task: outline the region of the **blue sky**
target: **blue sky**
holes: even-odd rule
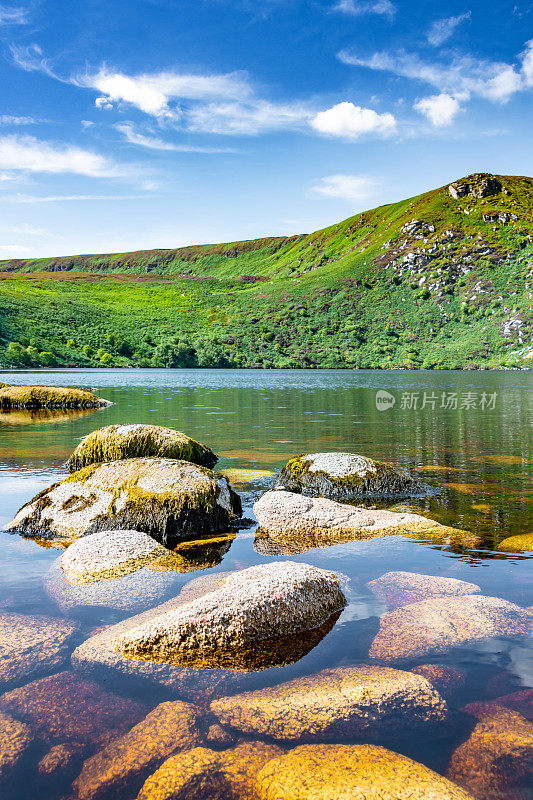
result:
[[[165,247],[312,231],[370,207],[420,193],[474,171],[533,175],[533,3],[458,1],[433,4],[395,0],[82,0],[34,0],[28,4],[0,2],[0,258],[39,256]]]

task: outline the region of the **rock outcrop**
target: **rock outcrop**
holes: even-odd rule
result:
[[[446,716],[446,705],[442,697],[426,679],[413,673],[383,667],[360,666],[324,670],[317,674],[297,679],[272,687],[214,700],[211,704],[211,710],[221,723],[246,734],[267,736],[280,741],[302,742],[335,740],[341,737],[369,737],[373,740],[383,737],[394,737],[410,729],[442,721]]]
[[[431,597],[468,595],[480,592],[480,587],[475,584],[457,579],[413,573],[404,571],[388,572],[379,578],[369,582],[367,586],[388,608],[392,609],[431,598]]]
[[[126,424],[124,425],[110,425],[94,431],[84,437],[73,453],[68,462],[69,472],[75,472],[90,464],[134,458],[146,457],[169,458],[191,462],[209,468],[213,468],[218,459],[209,447],[205,446],[179,431],[169,428],[145,424]]]
[[[131,730],[85,761],[80,774],[73,784],[73,788],[79,800],[98,800],[107,796],[129,792],[136,787],[167,758],[174,753],[194,748],[201,744],[202,738],[198,725],[201,710],[193,705],[179,701],[161,703]]]
[[[39,386],[16,386],[4,384],[0,388],[0,409],[4,410],[15,409],[66,408],[97,408],[112,405],[109,401],[99,397],[89,391],[72,388]]]
[[[260,742],[244,742],[234,748],[219,752],[204,747],[200,747],[172,756],[147,780],[138,795],[137,800],[207,800],[257,800],[255,777],[260,769],[272,759],[282,755],[283,751],[277,746]]]
[[[71,640],[78,629],[78,625],[70,621],[39,615],[25,615],[14,613],[0,614],[0,687],[5,687],[31,679],[41,674],[61,667],[67,659]]]
[[[455,199],[459,199],[469,195],[477,199],[481,199],[487,197],[500,193],[502,190],[502,185],[499,179],[492,175],[482,173],[474,174],[462,181],[457,181],[449,185],[449,195]]]
[[[381,617],[379,630],[370,648],[369,657],[385,663],[422,658],[444,653],[455,647],[472,644],[496,637],[510,638],[526,636],[533,628],[533,614],[512,603],[499,598],[471,595],[437,597],[404,606],[386,613]]]
[[[447,772],[447,776],[466,789],[479,800],[525,800],[530,794],[533,775],[533,724],[518,713],[495,704],[472,703],[463,710],[478,720],[467,740],[456,749],[451,758]]]
[[[472,800],[472,796],[455,784],[421,764],[382,747],[364,744],[360,745],[320,744],[300,746],[283,755],[269,760],[256,776],[257,800],[355,800]],[[148,795],[142,800],[149,800]]]
[[[7,715],[0,712],[0,782],[2,782],[8,777],[11,770],[15,767],[30,745],[33,738],[30,730],[27,725],[16,720]]]
[[[254,505],[254,511],[260,527],[256,540],[256,548],[259,552],[277,554],[297,554],[310,549],[362,539],[400,534],[408,534],[414,537],[446,543],[474,545],[477,541],[476,537],[461,530],[450,528],[415,514],[376,509],[359,508],[324,498],[313,498],[282,490],[273,490],[265,493]]]
[[[89,584],[120,577],[130,574],[147,565],[155,563],[159,559],[164,558],[168,551],[151,537],[142,532],[133,530],[104,530],[84,537],[72,543],[61,557],[61,567],[66,581],[71,584]]]
[[[275,562],[250,568],[233,574],[224,580],[218,589],[186,605],[156,617],[118,637],[114,645],[128,658],[148,660],[185,666],[208,667],[230,667],[234,669],[260,668],[274,664],[290,663],[293,658],[293,647],[300,635],[321,627],[347,603],[335,574],[308,565],[291,562]],[[291,650],[288,660],[286,653],[287,646]]]
[[[406,471],[384,462],[378,461],[356,454],[340,452],[327,452],[302,455],[292,458],[280,472],[274,488],[316,497],[320,496],[335,500],[350,501],[369,498],[402,498],[426,493],[429,488]]]
[[[170,459],[146,458],[136,458],[90,465],[40,493],[21,509],[7,528],[27,536],[52,539],[71,540],[102,530],[133,529],[147,533],[162,544],[170,547],[189,535],[207,533],[227,529],[233,519],[242,514],[240,499],[224,477],[189,462]]]

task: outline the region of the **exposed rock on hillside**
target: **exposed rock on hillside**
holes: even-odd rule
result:
[[[390,464],[350,453],[313,453],[292,458],[280,472],[276,482],[276,488],[311,496],[321,496],[336,500],[354,500],[366,498],[402,498],[425,493],[429,488],[405,471]]]
[[[189,462],[170,459],[136,458],[88,466],[40,493],[18,512],[8,529],[32,537],[69,540],[102,530],[113,529],[132,529],[145,532],[161,543],[170,547],[189,535],[228,529],[232,520],[241,514],[240,499],[224,477]]]
[[[74,451],[68,462],[70,471],[74,472],[90,464],[132,458],[147,457],[170,458],[189,461],[211,469],[219,459],[209,448],[180,432],[172,429],[158,426],[141,424],[130,425],[111,425],[92,432],[83,439]]]

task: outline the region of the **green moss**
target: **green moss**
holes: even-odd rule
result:
[[[38,386],[15,386],[6,384],[0,387],[0,409],[5,410],[26,408],[30,409],[49,408],[88,408],[106,405],[107,401],[103,400],[90,392],[73,388]]]

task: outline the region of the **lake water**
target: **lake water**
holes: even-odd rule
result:
[[[533,554],[505,554],[496,548],[507,537],[533,531],[533,372],[485,372],[170,370],[53,370],[0,372],[0,382],[91,387],[115,404],[102,410],[63,414],[15,412],[0,414],[0,529],[10,520],[21,505],[66,474],[64,463],[82,436],[99,427],[114,423],[150,423],[177,428],[210,446],[220,457],[217,467],[277,471],[293,454],[322,451],[351,451],[411,468],[435,489],[430,496],[408,501],[411,508],[440,522],[479,534],[481,543],[476,550],[430,544],[398,536],[319,548],[289,558],[343,573],[349,604],[330,633],[295,665],[263,670],[250,677],[253,687],[267,686],[329,667],[364,663],[384,607],[368,589],[365,583],[394,569],[457,578],[478,583],[484,595],[501,597],[525,607],[533,604]],[[118,621],[144,608],[142,598],[126,612],[120,608],[77,604],[61,613],[47,586],[46,575],[61,553],[2,531],[0,535],[0,611],[71,616],[82,623],[78,643],[97,627]],[[453,702],[456,708],[476,700],[486,700],[533,685],[533,659],[527,641],[499,641],[495,644],[486,642],[428,660],[462,669],[466,674],[466,685]],[[284,558],[263,555],[254,549],[254,527],[247,527],[218,549],[197,547],[186,571],[170,577],[161,601],[174,596],[187,581],[210,572],[233,570]],[[51,776],[37,775],[35,764],[50,748],[38,739],[9,793],[21,800],[38,789],[44,800],[69,796],[71,779],[79,773],[79,763]],[[465,734],[460,725],[430,740],[409,735],[394,748],[443,773],[451,752]],[[252,515],[251,505],[272,482],[268,477],[240,487],[246,518]],[[124,685],[111,690],[153,705],[166,697]],[[388,393],[381,405],[376,404],[377,392]],[[112,796],[130,800],[137,791]],[[533,797],[524,783],[523,797]]]

